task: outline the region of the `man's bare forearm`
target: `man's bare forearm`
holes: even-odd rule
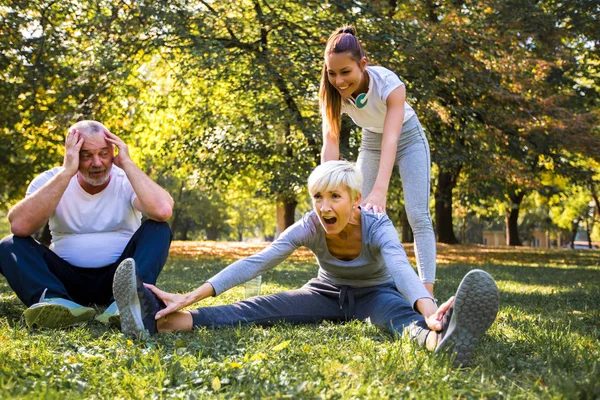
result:
[[[8,218],[11,226],[11,232],[17,236],[25,237],[31,235],[43,227],[56,209],[73,175],[63,169],[36,192],[22,200],[13,207],[8,214]]]
[[[158,221],[167,221],[171,216],[174,202],[171,195],[146,175],[133,161],[129,161],[122,166],[131,184],[139,202],[142,212],[152,219]]]

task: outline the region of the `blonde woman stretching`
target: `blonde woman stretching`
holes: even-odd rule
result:
[[[495,282],[489,274],[480,270],[470,271],[464,278],[455,296],[438,308],[408,261],[394,227],[385,214],[378,214],[360,209],[362,177],[357,168],[345,161],[329,161],[317,167],[309,177],[308,186],[314,209],[285,231],[271,244],[259,253],[234,262],[190,293],[172,294],[141,283],[133,259],[126,260],[118,267],[112,289],[121,315],[121,330],[130,336],[176,331],[187,331],[201,327],[215,328],[254,324],[268,326],[280,321],[295,323],[313,323],[325,320],[340,322],[356,319],[370,321],[392,333],[402,334],[406,331],[419,344],[433,350],[455,351],[457,363],[465,364],[480,338],[494,321],[498,309],[499,295]],[[301,288],[266,296],[260,296],[223,306],[203,307],[188,311],[178,311],[209,296],[216,296],[275,267],[301,246],[307,246],[315,255],[319,268],[318,275]]]

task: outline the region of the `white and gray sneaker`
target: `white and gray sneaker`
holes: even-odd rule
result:
[[[496,284],[491,275],[484,271],[476,269],[466,274],[458,288],[453,304],[444,317],[442,324],[442,330],[439,336],[435,352],[452,352],[456,353],[455,366],[466,365],[480,339],[493,323],[496,317],[499,306],[499,292]]]
[[[156,313],[161,309],[165,307],[164,303],[159,299],[148,289],[144,286],[142,281],[138,275],[134,259],[129,258],[122,261],[116,270],[113,283],[113,293],[120,315],[121,330],[126,336],[137,338],[144,338],[157,333],[155,317]]]

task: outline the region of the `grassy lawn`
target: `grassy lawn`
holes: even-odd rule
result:
[[[144,341],[132,341],[122,336],[119,331],[94,322],[75,328],[57,331],[28,329],[22,318],[23,306],[0,276],[0,398],[309,398],[372,399],[412,397],[433,399],[444,398],[600,398],[600,252],[560,250],[494,249],[472,246],[439,246],[437,298],[444,299],[451,296],[464,274],[472,268],[481,268],[494,275],[501,293],[501,306],[498,318],[476,351],[470,368],[453,369],[449,360],[421,350],[405,339],[396,339],[364,323],[357,322],[339,325],[328,323],[302,326],[280,325],[270,328],[257,327],[198,331],[163,335]],[[157,286],[172,291],[190,291],[239,256],[257,251],[258,245],[176,242]],[[289,260],[263,277],[263,292],[268,294],[299,287],[316,274],[314,259],[307,251],[299,251]],[[208,305],[226,304],[241,299],[243,291],[239,286],[203,304]],[[412,262],[412,247],[407,247]]]

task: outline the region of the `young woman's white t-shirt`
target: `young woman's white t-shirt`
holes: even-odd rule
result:
[[[99,193],[92,195],[85,191],[78,182],[77,175],[73,176],[56,209],[50,218],[49,225],[52,235],[52,241],[50,248],[60,257],[74,266],[88,268],[96,268],[106,266],[116,261],[121,255],[128,242],[141,224],[141,213],[133,207],[133,202],[136,197],[135,193],[124,171],[113,165],[110,181],[106,188]],[[37,176],[30,184],[27,191],[27,197],[38,190],[53,177],[61,171],[63,167],[56,167]]]
[[[369,75],[369,88],[361,103],[365,105],[361,108],[357,107],[355,101],[351,99],[347,101],[342,102],[342,113],[348,114],[355,124],[362,128],[375,133],[383,133],[383,127],[387,111],[387,107],[386,100],[391,92],[404,84],[395,73],[383,67],[377,66],[367,66],[366,69]],[[409,120],[415,113],[411,106],[405,101],[404,119],[403,123]]]

